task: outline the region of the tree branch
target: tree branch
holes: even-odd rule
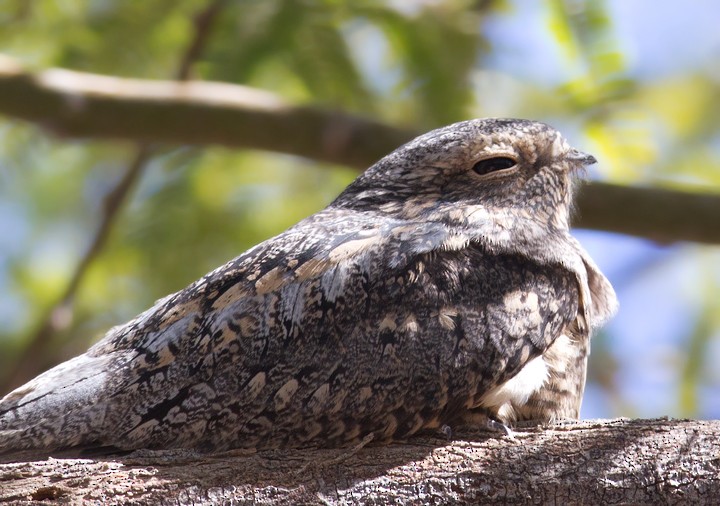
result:
[[[605,183],[593,182],[584,185],[577,199],[579,211],[574,223],[577,227],[621,233],[649,239],[662,243],[671,243],[679,241],[690,241],[709,244],[720,244],[720,194],[701,193],[655,188],[629,187]]]
[[[10,58],[0,55],[0,113],[33,122],[63,137],[121,139],[148,143],[211,144],[276,151],[359,168],[366,168],[393,149],[414,137],[418,132],[391,127],[380,122],[341,112],[306,106],[293,106],[269,92],[237,85],[208,82],[153,81],[112,77],[57,69],[31,73]],[[720,195],[591,183],[581,195],[579,226],[634,235],[664,242],[691,241],[720,244]]]
[[[346,450],[279,450],[251,454],[239,452],[203,456],[186,451],[139,452],[125,457],[93,459],[26,459],[20,463],[0,464],[0,502],[52,499],[74,503],[86,501],[108,504],[218,504],[231,502],[261,504],[548,504],[715,504],[720,493],[720,421],[603,420],[517,432],[515,439],[479,433],[464,433],[451,443],[437,438],[414,438],[406,443],[362,448],[355,452]]]
[[[26,72],[16,61],[0,55],[0,113],[35,123],[61,137],[119,139],[151,143],[210,144],[261,149],[298,155],[327,162],[365,168],[414,136],[415,132],[401,130],[373,121],[343,113],[308,107],[290,105],[272,93],[247,87],[222,83],[197,81],[158,81],[121,78],[57,69],[51,69],[35,73]]]

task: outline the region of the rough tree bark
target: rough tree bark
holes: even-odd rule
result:
[[[215,144],[287,153],[363,169],[419,133],[390,126],[377,121],[342,112],[307,106],[292,105],[273,93],[248,87],[223,83],[195,81],[160,81],[120,78],[58,69],[30,72],[13,59],[0,55],[0,113],[35,123],[61,137],[129,140],[146,143],[193,144]],[[594,183],[590,183],[579,197],[577,226],[623,233],[662,242],[687,241],[720,244],[720,195]]]
[[[403,444],[334,450],[280,450],[257,453],[237,452],[203,456],[186,451],[140,452],[120,457],[90,458],[25,458],[20,462],[0,464],[0,503],[28,504],[51,500],[63,503],[144,504],[429,504],[718,504],[720,500],[720,421],[636,420],[593,420],[570,425],[527,429],[517,432],[514,439],[487,433],[461,433],[451,441],[430,437],[415,438]]]

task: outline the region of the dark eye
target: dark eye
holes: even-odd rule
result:
[[[516,161],[508,157],[495,157],[482,160],[476,163],[473,167],[473,171],[480,175],[487,174],[496,171],[510,168],[516,165]]]

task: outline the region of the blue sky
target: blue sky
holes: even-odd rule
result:
[[[705,67],[720,77],[720,5],[715,0],[690,0],[682,3],[644,0],[609,0],[606,4],[611,18],[615,36],[625,56],[628,75],[640,80],[661,78]],[[489,63],[520,78],[550,85],[558,84],[572,76],[573,69],[565,61],[557,44],[552,40],[547,24],[545,3],[532,0],[512,0],[512,9],[505,13],[499,13],[487,19],[482,28],[485,34],[492,41],[494,59]]]

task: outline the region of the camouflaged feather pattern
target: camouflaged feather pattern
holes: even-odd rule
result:
[[[546,420],[578,416],[584,383],[590,333],[612,315],[617,305],[612,287],[570,233],[568,227],[575,173],[593,159],[571,148],[549,125],[523,120],[484,119],[459,123],[427,133],[393,152],[360,176],[329,207],[253,248],[184,289],[165,298],[127,324],[113,328],[87,352],[44,373],[0,400],[0,452],[36,449],[111,447],[122,449],[188,447],[203,449],[294,447],[312,444],[337,447],[372,433],[377,440],[402,439],[424,429],[459,425],[486,415],[507,424],[519,419]],[[495,157],[512,158],[515,166],[481,175],[472,170],[478,161]]]

